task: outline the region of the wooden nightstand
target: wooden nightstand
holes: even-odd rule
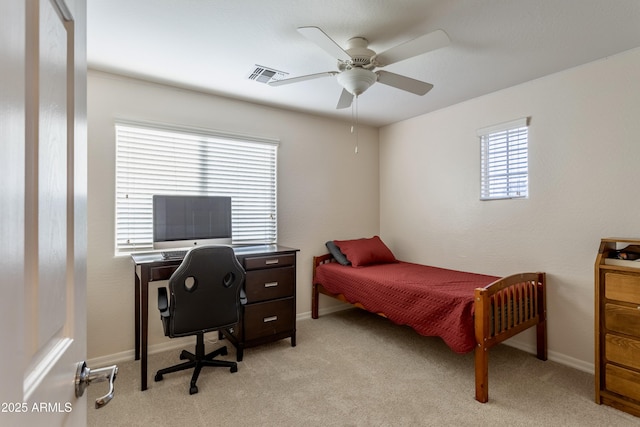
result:
[[[595,341],[596,345],[595,362],[595,381],[596,403],[605,404],[640,417],[640,261],[629,261],[612,258],[618,250],[630,245],[640,245],[640,239],[602,239],[595,265]]]

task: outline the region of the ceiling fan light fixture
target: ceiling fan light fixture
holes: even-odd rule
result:
[[[373,71],[359,67],[355,67],[343,71],[337,75],[338,82],[349,92],[355,96],[359,96],[361,94],[377,81],[377,76]]]

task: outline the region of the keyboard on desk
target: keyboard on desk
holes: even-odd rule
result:
[[[186,256],[187,250],[171,250],[169,251],[165,251],[161,252],[162,257],[166,260],[171,259],[182,259]]]

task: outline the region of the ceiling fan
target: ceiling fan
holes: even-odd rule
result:
[[[363,37],[356,37],[349,39],[345,50],[341,47],[318,27],[310,26],[297,28],[301,34],[337,59],[338,71],[329,71],[268,82],[272,86],[280,86],[328,76],[335,76],[343,88],[337,106],[337,110],[351,106],[354,96],[357,97],[377,82],[419,95],[423,95],[433,88],[432,84],[390,72],[376,69],[417,56],[448,45],[450,41],[446,33],[442,30],[436,30],[391,48],[379,54],[368,48],[368,40]]]

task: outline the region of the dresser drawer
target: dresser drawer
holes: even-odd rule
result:
[[[640,309],[623,306],[615,304],[607,303],[604,310],[605,324],[606,328],[610,330],[629,335],[640,337]]]
[[[292,265],[288,267],[246,271],[245,291],[247,298],[247,302],[251,303],[293,296],[295,283],[295,269]]]
[[[631,368],[636,369],[640,372],[640,339],[632,339],[611,334],[606,334],[605,339],[605,356],[608,361],[627,366]]]
[[[244,326],[245,340],[250,340],[275,335],[281,332],[293,331],[294,327],[295,300],[292,298],[247,305],[244,308],[244,315],[243,320]]]
[[[610,391],[635,400],[640,402],[640,373],[627,369],[608,364],[605,366],[605,388]]]
[[[640,304],[640,275],[636,274],[626,274],[609,272],[605,274],[605,296],[607,299]]]
[[[274,268],[286,266],[293,266],[295,263],[295,254],[279,254],[281,255],[261,256],[251,256],[244,258],[244,266],[245,270],[250,270],[270,268]]]

